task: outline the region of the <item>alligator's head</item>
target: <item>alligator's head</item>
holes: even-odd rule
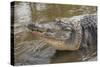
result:
[[[77,43],[73,41],[76,40],[75,37],[76,39],[75,35],[76,37],[75,31],[73,25],[69,23],[65,23],[61,21],[53,21],[55,22],[41,23],[33,23],[28,25],[28,27],[32,32],[34,36],[37,36],[46,42],[50,44],[54,47],[59,50],[75,50],[76,49],[73,45],[73,43]],[[77,45],[76,47],[78,47]],[[69,45],[71,46],[68,46]]]

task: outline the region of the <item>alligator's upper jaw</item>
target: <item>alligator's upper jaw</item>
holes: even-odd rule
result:
[[[38,37],[42,36],[45,31],[39,24],[33,23],[35,24],[32,23],[30,24],[28,24],[27,28],[32,32],[33,36]]]
[[[29,30],[38,32],[42,32],[40,33],[44,32],[44,29],[38,24],[39,25],[36,24],[30,24],[27,26]]]

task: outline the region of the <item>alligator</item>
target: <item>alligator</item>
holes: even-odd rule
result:
[[[96,13],[94,14],[88,14],[84,15],[74,16],[70,18],[62,18],[58,19],[58,18],[51,22],[37,23],[31,23],[27,25],[27,27],[33,34],[33,35],[38,37],[38,39],[42,39],[43,41],[47,43],[53,47],[57,50],[64,51],[74,51],[81,50],[88,53],[88,52],[92,52],[90,54],[92,53],[93,54],[95,53],[96,56],[97,52],[97,15]]]

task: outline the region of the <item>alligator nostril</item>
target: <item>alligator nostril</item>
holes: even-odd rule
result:
[[[28,24],[27,28],[28,26],[28,30],[29,29],[33,31],[37,31],[37,26],[34,24]]]
[[[26,27],[28,27],[28,29],[33,30],[33,26],[34,25],[30,24]]]

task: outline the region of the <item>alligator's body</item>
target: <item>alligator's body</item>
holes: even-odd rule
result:
[[[62,19],[47,23],[39,23],[29,24],[28,27],[33,33],[35,36],[35,34],[39,37],[41,38],[46,42],[50,44],[54,47],[59,50],[77,50],[81,48],[92,49],[96,49],[97,41],[97,15],[95,14],[91,14],[89,15],[75,16],[71,18],[62,18]]]

